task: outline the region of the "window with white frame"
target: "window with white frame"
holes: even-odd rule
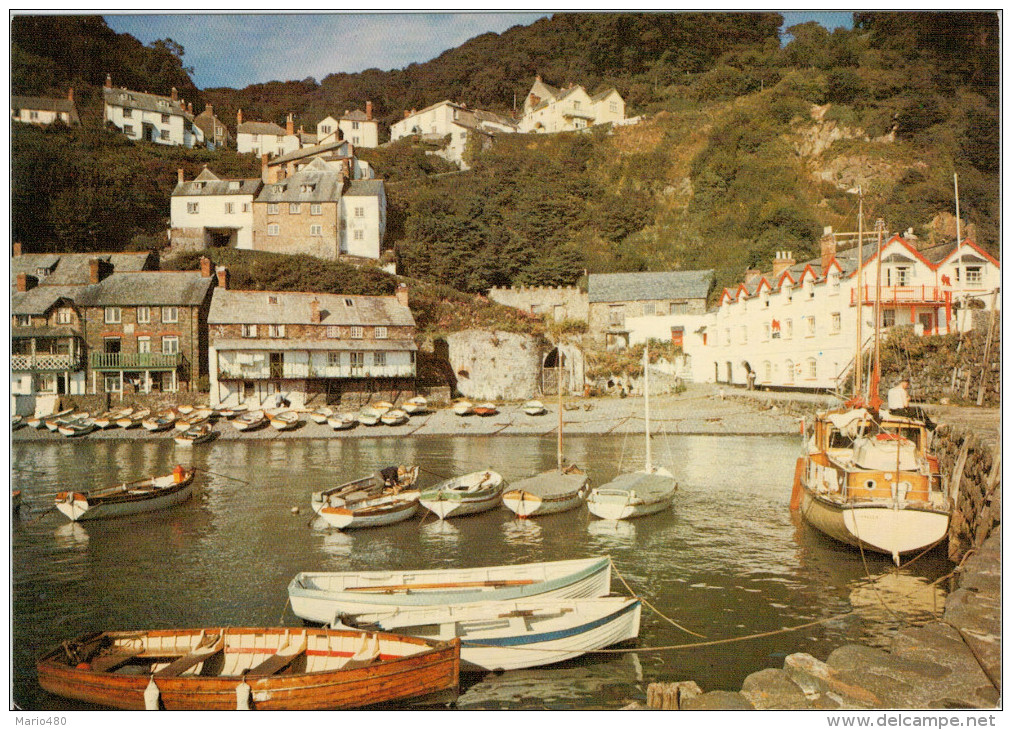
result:
[[[316,224],[310,225],[310,236],[322,236],[322,225]]]
[[[301,203],[289,203],[289,213],[293,215],[300,214],[301,212]]]
[[[199,211],[199,203],[195,202],[187,202],[187,214],[197,214]]]
[[[830,275],[828,280],[829,286],[829,291],[830,295],[838,295],[840,292],[840,279],[838,274],[835,273]]]
[[[116,393],[120,392],[121,384],[119,374],[106,374],[104,377],[104,382],[105,392],[110,393]]]
[[[354,217],[364,217],[364,207],[355,207],[354,210]]]
[[[609,112],[613,113],[617,113],[618,111],[618,106],[617,102],[613,101],[612,101],[610,102],[609,103]]]
[[[793,319],[786,319],[784,325],[784,339],[792,339],[793,335]]]
[[[894,266],[887,269],[887,286],[895,286],[899,287],[906,286],[910,283],[912,266]]]
[[[129,136],[134,136],[134,125],[125,124],[123,128],[124,133]]]
[[[16,315],[15,317],[16,325],[22,327],[28,327],[31,323],[31,319],[30,315]]]
[[[310,205],[310,211],[311,215],[322,215],[322,205],[318,203],[314,203]]]
[[[267,213],[270,215],[274,215],[279,213],[279,205],[276,203],[268,203],[267,208]]]
[[[340,357],[341,353],[337,351],[330,351],[327,353],[328,357],[328,367],[335,368],[339,368],[341,363],[340,362]]]
[[[241,324],[241,334],[243,338],[255,338],[258,336],[257,331],[257,324]]]
[[[162,354],[179,354],[179,340],[178,336],[162,336]]]
[[[267,234],[270,236],[278,236],[280,231],[280,225],[275,223],[267,225]]]
[[[349,352],[351,371],[354,376],[360,374],[364,365],[365,356],[365,352]]]
[[[137,338],[137,353],[151,353],[151,338],[147,336],[142,336]]]
[[[268,327],[268,336],[271,338],[281,338],[285,337],[285,324],[269,324]]]
[[[793,300],[793,287],[789,283],[785,283],[783,287],[783,294],[784,298],[787,303],[791,303]]]
[[[161,130],[160,133],[160,139],[166,141],[170,140],[170,131],[168,130]]]
[[[644,302],[643,307],[643,316],[654,316],[656,308],[656,302]]]
[[[676,314],[686,314],[688,306],[687,302],[670,302],[669,305],[669,314],[675,315]]]
[[[57,324],[71,324],[73,319],[73,310],[68,307],[62,307],[56,311],[56,320]]]
[[[161,321],[164,323],[177,323],[179,320],[179,311],[177,306],[163,306],[161,309]]]
[[[788,359],[785,363],[785,374],[787,383],[793,383],[795,376],[795,366],[792,360]]]
[[[831,334],[837,334],[841,332],[842,326],[841,313],[837,312],[833,312],[831,315]]]
[[[895,326],[896,320],[896,311],[893,309],[882,309],[882,327],[890,327]]]
[[[117,324],[121,323],[121,307],[106,307],[104,313],[104,321],[108,324]]]
[[[609,308],[609,326],[624,326],[624,305],[611,305]]]
[[[350,326],[350,337],[354,339],[359,339],[363,338],[363,327],[359,326]]]
[[[151,316],[150,307],[146,306],[138,306],[136,312],[136,320],[138,324],[149,324],[151,320]]]
[[[242,205],[242,212],[245,213],[249,213],[251,210],[251,203],[245,202]]]
[[[122,112],[122,116],[125,118],[132,118],[132,109],[128,107],[124,107]]]
[[[36,375],[36,390],[41,393],[56,393],[57,389],[57,377],[55,373],[40,374]]]
[[[353,234],[353,240],[364,240],[364,231],[360,230],[355,230]]]
[[[383,326],[376,326],[374,329],[374,338],[379,339],[386,339],[388,336],[388,332],[387,327]]]
[[[805,324],[805,331],[806,337],[814,337],[816,329],[814,316],[808,316],[804,318]]]
[[[358,130],[359,128],[359,122],[355,121],[353,121],[352,124],[352,129],[354,130]]]
[[[808,377],[811,379],[815,379],[817,376],[817,359],[813,357],[807,359],[807,363]]]
[[[373,352],[373,364],[378,367],[386,367],[386,352]]]
[[[328,325],[326,328],[326,337],[332,339],[340,339],[340,330],[339,326],[333,325]]]
[[[978,285],[982,283],[982,266],[965,266],[965,284],[976,284]]]
[[[224,210],[225,214],[235,214],[235,205],[232,201],[224,204]]]
[[[763,366],[763,377],[764,381],[768,382],[772,380],[772,363],[769,361],[764,361]]]

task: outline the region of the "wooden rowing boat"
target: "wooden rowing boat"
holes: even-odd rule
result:
[[[57,430],[60,434],[66,437],[77,437],[85,435],[95,430],[96,426],[95,422],[86,416],[78,418],[61,420],[58,424]]]
[[[525,518],[536,517],[570,510],[579,506],[585,501],[589,486],[589,477],[575,466],[570,466],[560,470],[551,470],[514,482],[503,495],[503,505],[520,517]]]
[[[408,415],[403,409],[392,409],[382,414],[380,419],[383,424],[391,426],[397,426],[406,423],[409,419]]]
[[[270,425],[278,431],[290,430],[296,428],[300,422],[298,414],[293,411],[286,411],[278,413],[269,414]]]
[[[143,428],[151,432],[160,432],[172,428],[177,419],[176,411],[168,410],[144,419],[141,424]]]
[[[497,671],[523,669],[557,663],[639,637],[641,603],[639,599],[624,597],[600,597],[568,601],[488,602],[426,608],[395,608],[390,611],[337,616],[334,624],[353,628],[393,631],[397,633],[446,640],[461,638],[461,671]]]
[[[356,418],[358,423],[367,426],[374,426],[380,423],[382,413],[372,408],[365,408],[359,412]]]
[[[191,493],[194,471],[177,466],[172,474],[147,479],[88,492],[59,492],[55,498],[55,505],[58,510],[73,521],[118,517],[162,509],[178,504],[188,499]]]
[[[191,428],[203,425],[208,424],[213,414],[213,410],[208,408],[200,408],[191,412],[183,418],[179,419],[175,424],[175,431],[184,432]]]
[[[402,409],[410,415],[422,414],[426,412],[428,408],[428,404],[427,399],[421,396],[416,396],[416,397],[409,399],[402,404]]]
[[[479,513],[492,509],[500,504],[505,483],[501,474],[491,470],[484,470],[449,479],[423,491],[420,498],[421,505],[443,519]]]
[[[393,403],[383,400],[368,404],[368,407],[377,412],[381,415],[394,408]]]
[[[328,419],[335,415],[334,409],[326,406],[317,409],[309,414],[310,419],[317,424],[323,424],[327,423]]]
[[[28,426],[38,429],[47,428],[54,431],[56,430],[56,426],[49,428],[48,422],[51,420],[55,422],[60,419],[69,416],[75,411],[72,407],[58,412],[43,416],[33,416],[27,420]]]
[[[247,404],[237,404],[239,405],[220,407],[217,411],[220,417],[230,420],[242,414],[247,412],[248,408]]]
[[[358,420],[355,414],[343,413],[345,414],[336,414],[327,419],[327,424],[334,430],[345,430],[350,429],[358,424]]]
[[[188,415],[193,412],[196,408],[196,406],[191,404],[184,404],[176,407],[176,411],[180,414],[184,416]]]
[[[124,429],[133,428],[140,425],[143,421],[149,417],[151,413],[151,409],[144,409],[136,410],[125,416],[119,418],[116,422],[117,426]]]
[[[384,495],[379,497],[357,501],[347,501],[343,506],[323,508],[318,514],[331,525],[341,530],[384,526],[401,522],[409,519],[417,513],[419,492],[414,490],[406,493]]]
[[[427,607],[487,601],[561,600],[604,596],[610,592],[611,568],[610,556],[593,558],[528,564],[430,570],[405,570],[395,569],[367,572],[301,572],[294,577],[287,588],[294,614],[305,620],[322,624],[331,623],[336,615],[388,610],[394,607]]]
[[[532,416],[537,416],[545,414],[547,410],[542,402],[538,400],[530,400],[525,403],[522,408],[525,414]]]
[[[64,642],[42,655],[36,665],[40,685],[47,691],[60,696],[119,709],[215,710],[238,709],[277,710],[317,710],[351,708],[438,696],[443,702],[456,696],[460,668],[459,641],[433,641],[378,632],[305,628],[226,628],[101,632]]]
[[[349,502],[357,502],[389,495],[402,495],[410,491],[414,493],[414,497],[417,501],[417,491],[413,489],[419,475],[419,466],[407,467],[402,465],[386,467],[374,474],[324,490],[312,493],[311,508],[318,514],[326,519],[329,508],[345,508]]]
[[[49,431],[54,432],[58,431],[59,426],[66,423],[84,418],[88,418],[91,414],[86,411],[82,412],[72,412],[66,415],[60,416],[50,416],[45,419],[45,426]]]
[[[182,446],[191,446],[210,441],[217,437],[217,432],[212,429],[209,424],[206,423],[189,428],[182,433],[178,433],[174,438],[176,444]]]
[[[250,431],[261,427],[267,423],[267,416],[263,410],[256,410],[243,413],[235,417],[232,421],[232,426],[239,432]]]
[[[474,413],[474,408],[472,402],[462,399],[455,401],[452,407],[455,414],[459,416],[466,416]]]
[[[485,417],[494,415],[498,413],[497,407],[492,402],[486,402],[474,406],[474,413],[479,416]]]

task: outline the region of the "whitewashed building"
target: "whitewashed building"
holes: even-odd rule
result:
[[[591,95],[581,85],[571,85],[561,89],[553,87],[543,82],[540,76],[536,76],[535,81],[524,102],[523,114],[519,123],[519,131],[525,133],[552,133],[578,130],[609,122],[620,123],[625,119],[625,102],[614,88]]]
[[[990,294],[1000,283],[1000,263],[971,242],[919,250],[897,234],[884,241],[880,257],[875,240],[864,241],[859,289],[857,247],[837,252],[836,239],[830,230],[822,241],[821,258],[797,264],[788,252],[778,252],[771,274],[751,270],[737,287],[725,289],[705,331],[705,345],[691,351],[692,358],[706,361],[709,381],[745,385],[754,371],[756,386],[808,389],[837,389],[851,370],[858,341],[858,316],[861,321],[861,340],[866,348],[875,334],[876,276],[882,269],[878,296],[881,328],[908,325],[918,334],[949,334],[959,329],[956,306],[973,297],[990,306]]]
[[[66,98],[60,99],[41,97],[11,96],[11,115],[12,121],[47,126],[58,121],[68,126],[80,125],[80,121],[74,100],[74,89],[70,87]]]
[[[178,170],[178,182],[172,193],[170,206],[171,226],[169,233],[170,242],[175,250],[198,249],[209,247],[226,247],[244,249],[253,249],[253,202],[263,185],[259,178],[247,179],[222,179],[206,168],[191,181],[185,181],[182,169]]]
[[[294,407],[313,407],[340,402],[342,394],[394,390],[413,392],[416,372],[415,323],[408,305],[408,290],[403,284],[395,296],[362,296],[299,292],[234,291],[218,288],[213,295],[208,316],[209,338],[210,401],[213,406],[245,403],[253,407],[273,407],[279,394]]]
[[[518,132],[517,125],[510,120],[487,111],[470,109],[463,105],[446,100],[419,111],[405,111],[403,119],[391,125],[391,142],[410,136],[417,136],[424,140],[440,142],[449,134],[449,141],[437,154],[462,167],[466,167],[463,157],[469,141],[476,138],[482,147],[490,144],[495,135]]]
[[[342,243],[342,252],[352,256],[375,259],[380,257],[382,246],[386,231],[386,206],[385,187],[382,179],[354,180],[348,183],[341,198],[340,207]]]
[[[237,111],[237,132],[236,136],[237,152],[242,153],[250,153],[260,155],[279,156],[298,150],[302,145],[300,138],[295,132],[292,114],[287,115],[286,127],[282,128],[274,122],[243,121],[242,109]]]
[[[376,148],[379,143],[379,124],[373,117],[373,110],[372,101],[367,101],[365,110],[345,110],[344,114],[338,118],[329,116],[319,122],[316,127],[317,143],[321,144],[341,140],[345,140],[357,147]]]
[[[192,111],[178,97],[177,89],[173,88],[170,97],[133,91],[124,88],[116,89],[112,87],[111,76],[107,76],[103,91],[104,105],[104,119],[107,124],[111,124],[130,139],[164,145],[192,147],[204,144],[204,131],[194,123]]]

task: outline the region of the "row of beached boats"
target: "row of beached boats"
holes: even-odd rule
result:
[[[35,665],[40,684],[46,691],[68,698],[114,708],[188,710],[232,709],[323,710],[408,702],[445,703],[455,699],[461,672],[514,670],[558,663],[638,638],[642,605],[636,597],[611,596],[611,558],[605,557],[540,563],[440,570],[399,570],[324,573],[300,572],[289,582],[288,597],[294,613],[312,626],[269,628],[207,628],[96,632],[63,642],[42,654]]]

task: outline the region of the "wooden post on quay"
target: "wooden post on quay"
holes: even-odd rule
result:
[[[647,694],[647,705],[648,709],[679,710],[684,700],[700,695],[702,691],[694,680],[668,683],[652,683],[648,685]]]
[[[990,351],[992,343],[996,316],[996,301],[998,290],[997,288],[992,292],[991,307],[991,313],[984,355],[981,370],[980,380],[976,402],[976,406],[982,406],[989,365],[989,361]]]

